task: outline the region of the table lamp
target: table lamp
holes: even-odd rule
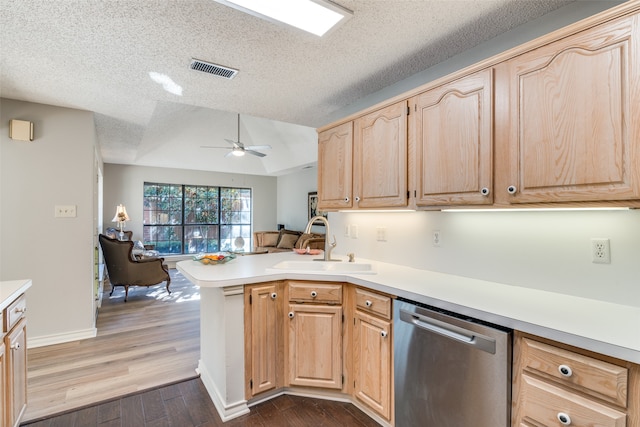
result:
[[[121,204],[119,204],[116,209],[116,213],[112,221],[118,223],[120,231],[119,236],[119,240],[124,241],[124,234],[123,230],[124,228],[125,222],[131,220],[127,214],[125,206]]]

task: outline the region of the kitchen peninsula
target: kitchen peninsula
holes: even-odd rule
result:
[[[308,273],[296,270],[276,270],[272,266],[284,261],[308,261],[310,257],[288,252],[250,256],[241,256],[227,264],[217,265],[205,265],[192,260],[177,262],[177,268],[193,283],[201,287],[201,354],[199,369],[203,381],[223,420],[232,419],[249,411],[245,394],[244,361],[245,355],[244,294],[246,285],[287,280],[345,283],[376,292],[401,297],[479,319],[526,333],[636,364],[640,364],[640,334],[636,331],[640,320],[640,308],[544,291],[428,271],[369,260],[374,267],[372,274],[350,274],[315,271]],[[346,263],[347,257],[339,257]]]

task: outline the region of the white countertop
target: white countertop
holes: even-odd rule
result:
[[[640,308],[590,299],[423,270],[375,261],[356,259],[357,262],[369,262],[375,265],[376,274],[331,274],[320,272],[308,273],[275,271],[271,267],[283,260],[309,260],[317,257],[286,252],[281,253],[239,256],[226,264],[207,265],[191,260],[178,262],[177,267],[191,282],[202,287],[223,287],[286,279],[348,282],[459,313],[490,322],[640,364]]]
[[[0,281],[0,311],[2,311],[8,307],[13,301],[31,287],[32,283],[30,279],[25,279],[23,280]]]

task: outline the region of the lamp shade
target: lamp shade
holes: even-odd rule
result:
[[[130,219],[126,211],[126,209],[124,205],[121,204],[116,207],[116,212],[113,219],[112,218],[112,222],[117,222],[122,223],[126,221],[129,221]]]

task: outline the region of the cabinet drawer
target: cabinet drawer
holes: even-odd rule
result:
[[[523,342],[525,358],[523,362],[526,370],[552,377],[563,384],[604,400],[625,407],[627,406],[627,386],[628,372],[626,368],[596,359],[525,338]]]
[[[520,402],[523,406],[523,421],[531,421],[548,426],[570,425],[576,427],[598,426],[603,427],[626,427],[626,414],[603,405],[574,393],[558,388],[551,384],[523,374],[522,379],[522,394],[525,398],[525,402]],[[564,424],[558,420],[564,414]]]
[[[25,295],[22,295],[14,301],[4,312],[4,327],[3,331],[6,332],[10,331],[13,327],[24,315],[26,311],[26,299]]]
[[[390,297],[367,291],[356,287],[356,307],[360,310],[378,315],[383,317],[386,319],[390,319],[391,313],[391,299]]]
[[[304,302],[325,303],[342,304],[342,284],[332,284],[309,282],[288,281],[288,285],[289,301],[296,302]]]

